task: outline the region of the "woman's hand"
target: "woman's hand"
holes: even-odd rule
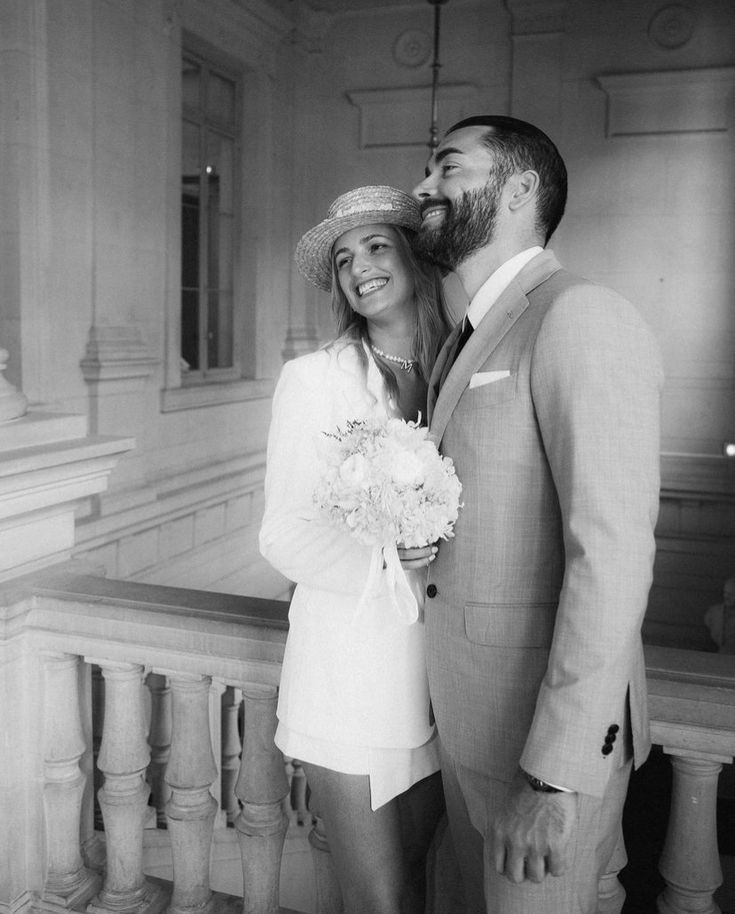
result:
[[[435,558],[438,551],[438,547],[435,543],[421,547],[410,548],[399,546],[397,548],[398,556],[402,566],[406,570],[418,569],[427,567]]]

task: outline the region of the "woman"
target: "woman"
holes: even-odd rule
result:
[[[260,540],[262,555],[296,585],[290,611],[290,626],[279,695],[277,743],[284,753],[301,761],[326,830],[348,914],[418,914],[423,911],[423,872],[426,853],[443,806],[424,665],[423,625],[401,621],[390,598],[388,576],[378,574],[378,584],[367,584],[373,549],[320,519],[311,500],[322,470],[320,447],[325,435],[358,418],[399,416],[409,420],[425,419],[427,382],[433,361],[449,329],[438,271],[415,256],[410,241],[421,220],[415,199],[393,187],[373,186],[351,190],[333,202],[326,219],[304,235],[297,246],[296,261],[302,274],[320,289],[331,291],[339,336],[324,348],[285,364],[274,396],[266,478],[266,505]],[[406,550],[406,568],[426,565],[435,550]]]

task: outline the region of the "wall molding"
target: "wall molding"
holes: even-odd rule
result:
[[[685,134],[728,131],[732,118],[731,101],[735,92],[735,67],[708,68],[597,75],[596,82],[608,96],[606,136],[642,136],[662,134]]]
[[[428,145],[431,104],[431,86],[421,86],[347,91],[347,99],[359,110],[359,148],[387,148]],[[464,117],[476,108],[477,86],[467,83],[440,85],[437,94],[439,110],[445,128]]]

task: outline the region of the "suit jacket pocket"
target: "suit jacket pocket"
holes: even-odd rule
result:
[[[466,636],[471,642],[492,646],[520,648],[550,648],[553,635],[557,603],[516,604],[504,603],[466,603],[464,610]]]
[[[472,411],[494,407],[502,403],[513,400],[516,395],[517,375],[514,371],[509,376],[484,384],[472,388],[468,386],[460,398],[458,408]]]

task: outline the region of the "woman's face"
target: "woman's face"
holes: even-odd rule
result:
[[[414,283],[406,257],[399,245],[398,232],[393,226],[384,224],[372,224],[351,229],[339,237],[334,244],[332,253],[338,282],[352,309],[370,321],[415,311]]]

